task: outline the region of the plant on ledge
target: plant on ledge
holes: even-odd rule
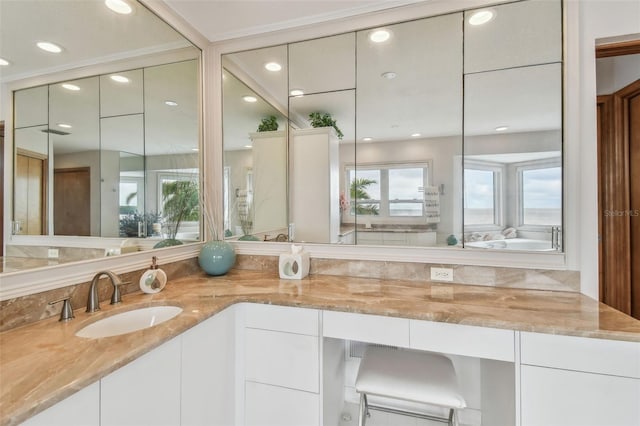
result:
[[[154,248],[164,247],[181,244],[183,243],[175,239],[182,221],[195,221],[199,220],[200,212],[199,205],[198,182],[187,180],[175,180],[177,181],[163,183],[162,189],[163,203],[163,215],[167,223],[169,231],[168,238],[157,244]]]
[[[336,123],[336,120],[332,118],[331,114],[327,113],[313,112],[309,114],[309,117],[311,126],[315,128],[324,127],[332,127],[334,128],[339,139],[342,139],[344,135],[338,127]]]
[[[277,131],[279,126],[277,120],[276,116],[271,115],[271,116],[263,118],[262,119],[259,126],[258,127],[257,132]]]

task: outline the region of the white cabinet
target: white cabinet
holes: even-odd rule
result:
[[[319,312],[315,310],[279,306],[246,304],[244,308],[244,384],[245,388],[244,401],[244,418],[246,426],[290,425],[295,426],[319,425],[321,409],[320,388],[320,361]]]
[[[357,230],[357,240],[358,244],[367,245],[389,245],[412,246],[435,246],[436,242],[436,232],[431,231],[425,232],[402,232],[361,230]]]
[[[337,243],[340,234],[339,187],[339,141],[332,127],[293,130],[290,142],[291,174],[290,180],[291,208],[291,220],[295,225],[294,235],[295,241],[302,241],[318,243]]]
[[[219,313],[189,330],[182,335],[182,363],[181,400],[181,426],[226,426],[235,424],[234,395],[235,373],[235,310],[233,306]]]
[[[523,365],[521,369],[521,406],[522,426],[636,426],[640,424],[640,380],[629,378],[549,368]]]
[[[521,337],[521,426],[634,426],[640,424],[640,343],[522,332]]]
[[[181,339],[178,337],[171,340],[107,376],[101,380],[100,412],[101,426],[158,426],[162,425],[173,426],[180,424],[180,402],[181,380],[180,376],[181,354]]]
[[[245,392],[245,424],[259,426],[320,426],[320,402],[318,394],[306,392],[275,386],[251,382],[247,382]]]
[[[388,345],[402,347],[409,347],[409,320],[400,318],[382,316],[328,311],[323,312],[323,336],[327,337]]]
[[[100,425],[100,382],[95,383],[83,389],[44,411],[22,423],[25,426],[96,426]]]

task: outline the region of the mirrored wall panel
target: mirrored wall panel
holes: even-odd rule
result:
[[[384,246],[449,247],[502,250],[562,251],[562,2],[529,0],[409,21],[224,56],[225,227],[228,238]],[[259,227],[258,189],[265,175],[255,167],[263,157],[271,170],[266,176],[276,182],[280,197],[269,195],[280,204],[278,221]],[[255,155],[241,154],[257,145],[251,133],[261,119],[272,115],[278,124],[288,118],[287,134],[276,134],[278,159],[255,150]],[[245,94],[255,102],[248,105]]]

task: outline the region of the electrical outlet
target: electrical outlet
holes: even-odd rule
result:
[[[453,269],[449,268],[443,268],[431,267],[430,270],[431,280],[436,281],[440,281],[453,282]]]
[[[56,260],[59,256],[59,249],[55,248],[49,248],[48,251],[48,258],[56,258]]]

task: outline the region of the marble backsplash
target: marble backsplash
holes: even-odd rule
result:
[[[344,260],[311,258],[310,274],[330,275],[380,279],[391,279],[430,282],[430,267],[447,267],[453,269],[454,283],[497,287],[572,292],[580,292],[580,275],[578,271],[567,271],[479,266],[434,264],[403,262]],[[90,282],[86,282],[0,302],[0,332],[59,314],[61,308],[59,304],[51,306],[47,302],[70,296],[73,309],[83,308],[86,304]],[[278,256],[238,255],[234,269],[255,270],[278,274]],[[170,280],[200,272],[197,259],[191,259],[162,265]],[[123,295],[139,291],[139,278],[146,269],[121,274],[122,281],[129,282],[121,288]],[[108,303],[112,290],[111,286],[106,284],[98,286],[100,302]]]

